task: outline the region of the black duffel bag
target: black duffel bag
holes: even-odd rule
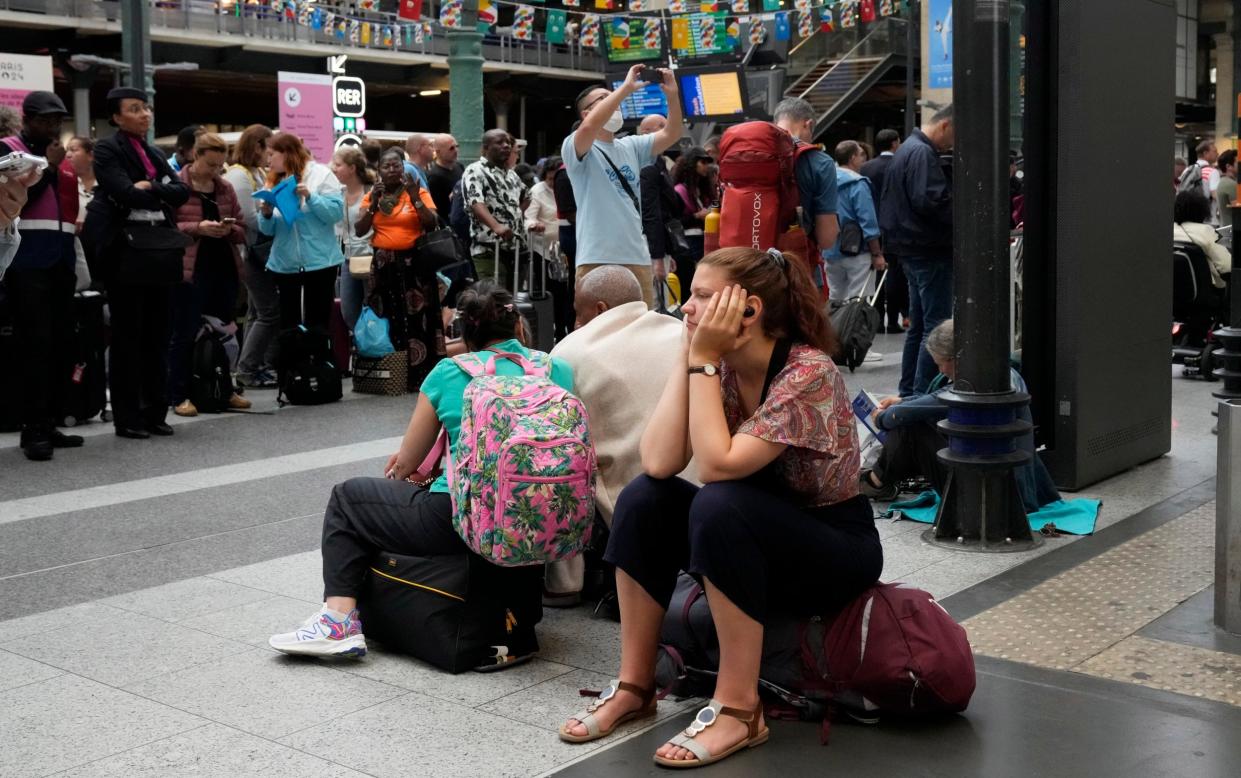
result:
[[[178,284],[182,279],[182,270],[185,251],[193,242],[192,238],[174,227],[154,223],[126,222],[121,229],[117,245],[118,257],[116,271],[113,279],[122,283],[147,284]]]
[[[539,650],[534,628],[541,617],[542,567],[501,568],[462,548],[464,553],[421,557],[383,552],[374,558],[357,603],[366,637],[453,673],[507,669],[529,659]]]

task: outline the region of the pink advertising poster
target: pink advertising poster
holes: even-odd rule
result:
[[[53,91],[53,81],[52,58],[48,56],[36,56],[0,53],[0,105],[18,108],[27,93],[38,90]]]
[[[278,76],[279,126],[282,131],[298,135],[316,160],[325,164],[331,160],[334,144],[332,94],[331,76],[325,75],[279,71]]]

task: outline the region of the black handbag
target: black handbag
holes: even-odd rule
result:
[[[863,236],[861,228],[859,224],[855,222],[848,222],[840,229],[839,246],[841,254],[847,256],[856,256],[862,253]]]
[[[667,253],[675,258],[687,256],[692,252],[686,236],[683,223],[678,219],[670,219],[665,222],[664,227],[667,240]]]
[[[193,242],[192,238],[174,227],[152,223],[126,222],[119,235],[119,259],[116,276],[117,281],[132,283],[157,284],[175,284],[181,281],[185,251]]]
[[[461,258],[460,248],[455,235],[450,228],[440,228],[423,234],[415,240],[414,247],[418,269],[424,273],[433,273],[448,265],[458,262]]]

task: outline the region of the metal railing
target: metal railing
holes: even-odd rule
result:
[[[857,69],[863,65],[866,74],[892,55],[908,55],[906,33],[908,21],[895,17],[887,17],[873,28],[816,80],[797,96],[819,106],[828,100],[827,107],[834,105],[857,86],[861,79]]]
[[[395,14],[377,11],[351,11],[337,16],[337,21],[346,21],[347,27],[343,36],[334,28],[314,29],[288,12],[282,3],[268,0],[258,3],[221,3],[214,0],[153,0],[150,4],[150,22],[152,30],[173,30],[296,44],[320,44],[348,48],[447,57],[449,50],[446,29],[438,21],[422,20],[430,23],[431,35],[409,36],[404,31],[418,22],[398,18]],[[554,44],[537,32],[524,41],[493,28],[482,40],[482,55],[486,61],[502,64],[602,72],[603,60],[598,51],[574,44]],[[0,9],[46,16],[53,15],[95,20],[119,26],[121,15],[118,0],[0,0]],[[349,21],[360,23],[355,34],[348,30]],[[325,4],[318,7],[325,13],[336,13]],[[368,34],[362,35],[360,24],[369,25]],[[438,6],[438,1],[428,4],[432,9]]]

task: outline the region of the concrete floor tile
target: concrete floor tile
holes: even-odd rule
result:
[[[480,706],[480,710],[532,725],[556,733],[568,718],[586,709],[594,698],[580,696],[581,689],[602,690],[614,677],[590,671],[576,670]],[[622,726],[616,731],[619,737],[681,713],[701,702],[695,699],[689,699],[678,702],[669,698],[659,702],[656,717]]]
[[[325,760],[219,724],[208,725],[72,769],[59,775],[68,778],[189,778],[207,775],[234,778],[270,778],[274,776],[329,775],[335,778],[363,778],[364,774]]]
[[[316,550],[284,557],[212,574],[208,577],[316,604],[323,604],[322,560],[320,551]]]
[[[593,617],[588,606],[569,609],[545,609],[544,618],[537,629],[540,646],[540,658],[560,664],[607,674],[609,679],[615,677],[620,661],[620,625],[612,621]]]
[[[268,639],[274,634],[286,632],[301,624],[317,610],[315,605],[304,601],[246,589],[258,593],[266,599],[186,619],[181,625],[241,643],[264,648],[268,647]]]
[[[581,755],[583,750],[563,743],[551,732],[473,709],[411,692],[399,698],[280,739],[282,743],[352,765],[356,769],[381,778],[408,778],[412,773],[437,778],[494,778],[536,775]]]
[[[483,673],[467,672],[453,675],[406,655],[380,650],[370,650],[366,661],[333,665],[340,671],[470,707],[481,705],[572,671],[571,667],[537,659],[501,672]]]
[[[171,622],[179,622],[195,616],[238,607],[245,604],[270,598],[270,594],[251,588],[207,577],[197,577],[132,592],[98,601],[104,604]]]
[[[276,738],[376,704],[405,693],[402,689],[360,678],[347,679],[318,660],[288,657],[269,651],[256,649],[132,685],[128,689],[137,694],[178,707],[208,719],[268,738]]]
[[[63,670],[0,649],[0,692],[21,686],[49,679],[63,674]]]
[[[123,611],[93,602],[89,602],[46,611],[26,616],[22,616],[0,622],[4,635],[20,635],[28,637],[72,626],[79,626],[86,623],[104,623],[121,615]]]
[[[13,652],[113,686],[121,686],[247,650],[245,645],[148,617],[111,608],[118,615],[103,622],[77,625],[15,640],[0,647]]]
[[[64,675],[5,692],[0,713],[0,774],[9,778],[47,775],[202,726],[208,722],[189,714],[78,676]]]

